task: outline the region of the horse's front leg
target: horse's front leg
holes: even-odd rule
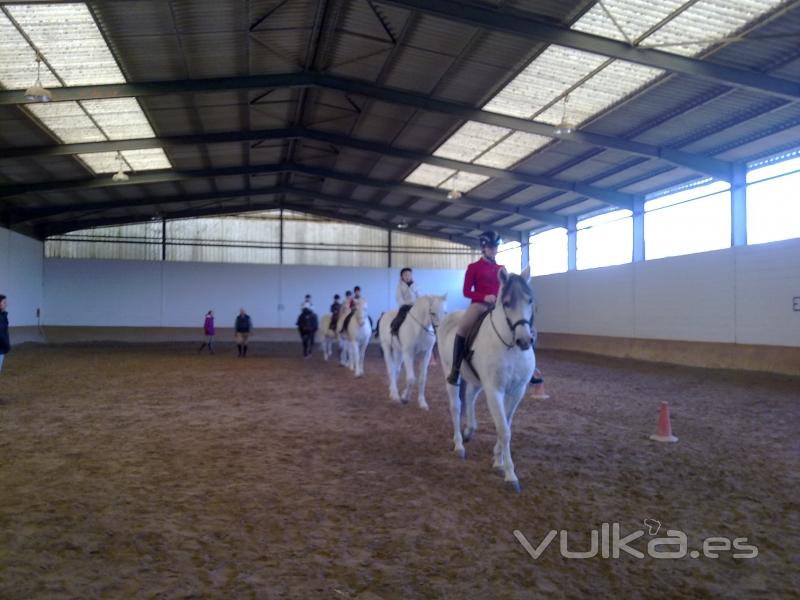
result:
[[[461,431],[461,399],[459,393],[459,387],[454,385],[446,384],[447,393],[448,393],[450,413],[453,429],[454,452],[461,458],[465,458],[465,450],[463,444],[463,439]]]
[[[511,433],[508,421],[506,417],[505,394],[498,389],[487,387],[486,392],[487,403],[496,428],[497,442],[495,448],[495,452],[499,449],[502,457],[502,466],[504,473],[504,479],[512,486],[515,491],[520,492],[519,482],[515,472],[510,450]],[[498,457],[496,453],[494,466],[498,466],[497,461]]]
[[[390,345],[382,345],[383,353],[389,381],[389,392],[390,400],[397,402],[399,402],[400,398],[397,386],[397,376],[398,364],[393,351]]]
[[[364,377],[364,370],[365,356],[368,344],[369,337],[368,339],[358,346],[358,358],[357,377]]]
[[[405,374],[405,387],[401,396],[404,403],[408,402],[410,392],[416,381],[416,377],[415,373],[413,347],[410,349],[404,347],[403,350],[402,357]]]
[[[426,350],[421,362],[420,369],[418,393],[418,403],[419,407],[425,410],[429,409],[425,396],[428,374],[428,370],[432,355],[432,346]]]
[[[475,407],[477,397],[480,392],[481,388],[466,382],[464,399],[466,407],[467,426],[463,435],[465,442],[468,442],[472,437],[477,429],[477,423]]]

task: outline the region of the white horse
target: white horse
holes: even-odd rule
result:
[[[407,403],[411,389],[416,381],[414,366],[415,359],[421,355],[419,387],[418,388],[418,404],[421,409],[428,410],[425,393],[429,365],[436,338],[436,330],[446,315],[446,294],[442,296],[428,295],[419,297],[410,310],[395,336],[391,332],[391,323],[397,314],[397,310],[388,311],[382,317],[379,324],[379,336],[389,379],[389,394],[391,400]],[[401,396],[398,392],[397,381],[402,362],[405,372],[405,388]]]
[[[324,359],[326,362],[333,353],[333,344],[338,341],[339,336],[336,330],[330,328],[331,316],[330,312],[327,314],[323,315],[320,321],[320,327],[323,333],[320,344]]]
[[[530,285],[529,267],[520,276],[510,275],[503,268],[498,274],[501,284],[497,303],[482,323],[472,346],[472,358],[462,363],[461,371],[466,405],[467,427],[462,437],[461,426],[461,402],[459,386],[447,384],[453,428],[454,451],[461,457],[465,456],[463,442],[470,439],[477,427],[475,412],[475,400],[481,389],[485,391],[488,407],[495,425],[497,437],[494,449],[493,467],[503,472],[505,480],[519,493],[520,487],[514,468],[510,448],[513,417],[535,369],[535,357],[532,346],[536,336],[533,326],[534,298]],[[446,378],[450,370],[455,335],[462,311],[447,317],[438,333],[441,362]]]
[[[363,377],[364,373],[364,361],[366,350],[372,334],[371,324],[366,313],[366,301],[360,299],[355,301],[355,307],[352,312],[354,313],[348,325],[347,329],[343,332],[342,336],[345,343],[347,354],[348,367],[354,371],[356,377]]]

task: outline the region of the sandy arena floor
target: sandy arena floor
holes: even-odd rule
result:
[[[800,585],[799,474],[800,380],[762,375],[722,373],[547,352],[539,355],[551,401],[525,400],[514,422],[513,452],[523,491],[515,496],[490,469],[494,432],[483,399],[479,399],[479,434],[467,447],[467,461],[454,457],[441,368],[433,367],[428,396],[431,412],[389,403],[383,365],[373,347],[363,381],[317,355],[303,362],[298,346],[253,346],[246,361],[235,358],[232,346],[219,346],[217,356],[198,356],[190,346],[22,346],[9,355],[0,382],[0,597],[5,598],[440,598],[463,599],[548,598],[795,598]],[[691,550],[709,536],[745,537],[760,550],[756,559],[735,559],[726,551],[717,559],[562,558],[557,537],[537,561],[529,556],[511,532],[520,529],[535,547],[551,529],[568,531],[570,550],[588,549],[590,530],[618,522],[624,535],[642,528],[646,517],[687,534]],[[676,444],[650,443],[660,400],[670,400]],[[647,536],[631,545],[645,550]]]

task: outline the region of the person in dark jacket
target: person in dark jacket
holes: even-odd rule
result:
[[[5,295],[0,295],[0,371],[1,373],[5,355],[11,351],[8,320],[8,315],[6,311],[7,305],[7,299]]]
[[[303,348],[303,356],[308,359],[311,355],[315,337],[318,327],[318,320],[317,316],[311,309],[306,307],[302,311],[297,320],[296,324],[301,337]]]
[[[238,351],[238,356],[244,358],[247,354],[248,342],[252,329],[252,321],[250,317],[246,312],[244,308],[241,308],[239,314],[236,318],[235,325],[235,334]]]
[[[334,300],[330,307],[330,315],[331,315],[329,328],[333,331],[336,331],[336,326],[341,308],[340,298],[339,294],[334,294]]]

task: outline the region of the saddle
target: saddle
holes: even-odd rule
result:
[[[351,320],[356,311],[353,310],[347,314],[344,319],[342,326],[339,330],[340,334],[346,332],[349,326]],[[367,315],[367,318],[370,324],[371,331],[374,331],[373,321],[371,316]]]
[[[472,347],[484,321],[490,314],[492,310],[487,310],[476,320],[472,327],[468,332],[465,341],[463,361],[468,365],[471,370],[477,377],[477,373],[471,362],[474,354],[474,351]]]
[[[393,336],[397,336],[400,328],[407,316],[413,305],[402,305],[399,309],[397,315],[392,321],[390,327],[391,333]]]
[[[355,311],[351,311],[345,316],[341,329],[340,327],[340,332],[343,333],[348,329],[350,321],[355,313]]]

